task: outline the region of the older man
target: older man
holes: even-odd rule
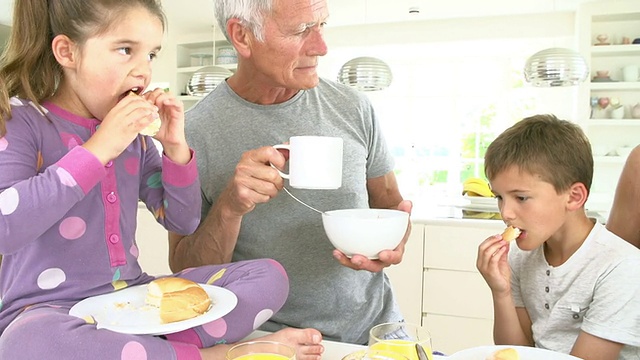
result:
[[[189,237],[170,233],[170,264],[174,271],[197,265],[260,258],[273,258],[283,264],[290,278],[290,294],[285,306],[261,328],[272,331],[285,327],[316,328],[328,339],[363,344],[367,342],[369,329],[377,323],[403,320],[394,298],[388,279],[381,270],[402,260],[407,235],[396,249],[381,252],[377,261],[358,255],[349,258],[331,246],[324,232],[320,215],[296,203],[288,194],[277,196],[285,183],[270,163],[283,169],[287,158],[270,145],[281,143],[296,135],[321,135],[341,137],[344,141],[343,186],[337,190],[292,190],[296,196],[323,210],[370,207],[399,209],[410,213],[412,204],[401,197],[393,170],[394,162],[385,142],[372,106],[365,96],[345,86],[320,78],[317,73],[318,58],[328,52],[322,33],[329,12],[325,0],[215,0],[217,21],[238,53],[238,71],[187,113],[187,140],[197,151],[203,198],[202,221],[197,231]]]

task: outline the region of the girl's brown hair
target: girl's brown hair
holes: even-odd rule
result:
[[[104,33],[127,11],[133,8],[142,7],[159,18],[165,29],[166,19],[159,0],[57,0],[53,1],[43,0],[16,0],[14,5],[13,24],[8,43],[0,59],[0,138],[6,131],[5,122],[11,118],[9,98],[15,96],[29,100],[39,106],[41,102],[54,94],[62,78],[63,73],[52,52],[51,45],[54,36],[65,35],[81,46],[91,37]]]

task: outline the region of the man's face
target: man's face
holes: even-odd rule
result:
[[[264,23],[264,43],[253,39],[251,47],[251,56],[250,60],[259,74],[263,76],[262,80],[271,86],[298,90],[313,88],[318,84],[317,64],[319,56],[324,56],[327,52],[327,47],[323,37],[323,27],[328,16],[328,10],[325,0],[275,0],[272,14],[265,16]]]

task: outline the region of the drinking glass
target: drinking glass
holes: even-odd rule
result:
[[[295,349],[282,343],[270,341],[252,341],[239,344],[234,346],[227,351],[226,358],[228,360],[295,360]]]
[[[424,328],[415,324],[403,322],[394,322],[390,323],[385,323],[374,326],[370,331],[369,342],[369,348],[375,350],[382,350],[389,351],[404,355],[408,360],[423,360],[425,355],[428,360],[433,360],[431,338],[430,333]],[[419,346],[424,352],[422,357],[420,357],[420,352]]]
[[[344,360],[409,360],[407,357],[401,354],[389,351],[381,350],[365,349],[349,354],[341,359]]]

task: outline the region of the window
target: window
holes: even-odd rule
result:
[[[498,39],[432,43],[421,43],[332,49],[322,62],[329,60],[331,72],[325,71],[327,78],[335,79],[341,65],[350,59],[359,56],[375,56],[388,63],[394,75],[392,86],[382,91],[367,93],[380,117],[385,135],[396,159],[396,173],[403,195],[408,198],[436,200],[461,194],[461,183],[468,177],[484,177],[483,158],[487,147],[496,136],[519,119],[538,113],[554,113],[558,116],[570,119],[577,90],[573,88],[534,88],[525,83],[522,71],[527,57],[539,50],[557,45],[558,38],[547,39]]]

